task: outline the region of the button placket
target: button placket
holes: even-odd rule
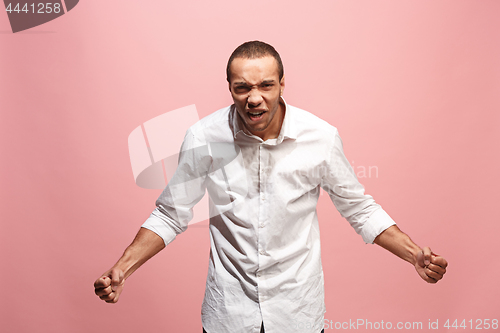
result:
[[[259,259],[259,265],[262,263],[260,257],[267,255],[265,243],[263,235],[265,234],[265,229],[263,229],[266,225],[266,220],[268,217],[268,199],[266,194],[267,182],[267,170],[266,166],[268,162],[267,154],[268,152],[265,145],[259,145],[259,180],[260,210],[258,225],[258,245],[257,247]],[[261,277],[263,273],[259,270],[257,277]]]
[[[257,231],[258,233],[257,242],[257,246],[259,261],[259,268],[261,264],[260,257],[263,253],[262,244],[262,233],[261,229],[264,225],[264,219],[266,208],[263,203],[264,203],[262,199],[263,195],[265,179],[264,169],[263,166],[264,162],[263,155],[263,147],[261,143],[259,146],[259,194],[260,198],[259,202],[260,204],[259,215],[259,219],[258,223],[259,227]],[[258,271],[256,274],[257,278],[260,278],[262,276],[262,272]],[[259,292],[259,297],[263,296]]]

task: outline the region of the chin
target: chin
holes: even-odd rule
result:
[[[269,124],[264,124],[260,126],[256,126],[252,127],[252,130],[256,132],[261,132],[267,129],[268,125]]]

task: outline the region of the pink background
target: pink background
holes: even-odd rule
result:
[[[82,1],[71,12],[51,22],[22,33],[11,34],[6,12],[0,12],[0,208],[1,230],[0,319],[2,332],[201,332],[200,310],[208,264],[209,239],[206,222],[196,224],[130,278],[118,305],[102,303],[93,293],[93,282],[118,259],[152,209],[160,191],[142,189],[134,183],[126,141],[131,131],[146,121],[168,111],[195,103],[201,117],[231,103],[225,80],[225,62],[234,48],[246,40],[265,40],[275,46],[284,60],[287,83],[284,95],[288,103],[310,111],[339,128],[347,156],[356,168],[376,166],[379,174],[359,179],[370,193],[420,246],[428,245],[451,262],[445,279],[434,286],[421,281],[411,266],[374,245],[365,245],[338,213],[325,195],[319,203],[328,320],[335,322],[364,319],[374,322],[420,322],[453,320],[500,319],[500,292],[498,195],[500,158],[500,6],[499,0],[339,1],[114,1]]]

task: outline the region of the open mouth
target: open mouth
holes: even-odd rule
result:
[[[256,111],[254,112],[247,112],[249,117],[252,121],[257,121],[261,119],[266,111]]]

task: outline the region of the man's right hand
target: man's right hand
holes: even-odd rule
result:
[[[113,268],[106,272],[98,279],[94,282],[95,294],[101,299],[108,303],[116,303],[118,300],[123,289],[125,281],[125,275],[123,271],[117,268]]]
[[[112,268],[103,274],[94,282],[95,294],[108,303],[117,303],[124,286],[125,280],[127,278],[144,263],[165,247],[165,244],[162,238],[154,232],[141,227],[134,240],[127,248],[122,256]]]

